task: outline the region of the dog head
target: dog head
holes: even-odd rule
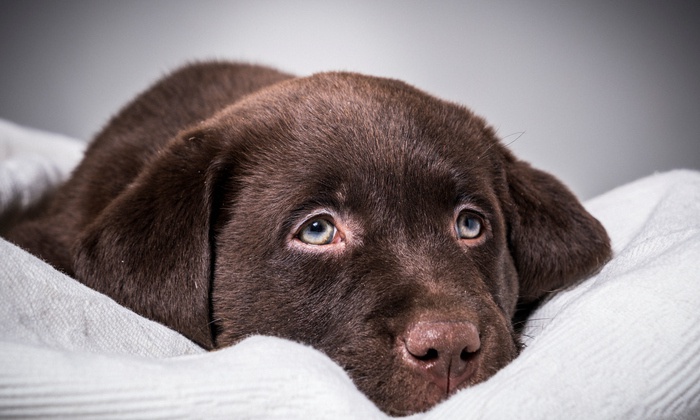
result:
[[[228,346],[252,334],[274,335],[306,343],[320,349],[346,369],[359,388],[388,413],[405,414],[424,410],[461,388],[489,378],[518,354],[519,344],[511,323],[517,304],[533,302],[594,272],[609,258],[610,250],[605,230],[556,179],[514,158],[499,142],[483,120],[461,107],[432,97],[398,81],[341,73],[329,73],[281,82],[249,96],[175,137],[83,232],[76,246],[75,272],[80,279],[101,279],[98,288],[132,309],[176,329],[207,348]]]

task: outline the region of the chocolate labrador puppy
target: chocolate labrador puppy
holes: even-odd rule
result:
[[[398,81],[347,73],[326,73],[300,79],[260,66],[215,62],[190,65],[165,78],[125,107],[96,138],[70,180],[58,191],[44,212],[9,232],[9,239],[121,304],[178,331],[209,350],[229,346],[252,334],[267,334],[303,342],[321,350],[346,369],[359,388],[387,413],[406,414],[425,410],[458,390],[487,379],[518,355],[520,343],[511,323],[518,304],[533,303],[592,274],[608,260],[611,251],[605,230],[558,180],[513,157],[483,120],[461,106],[445,102]]]

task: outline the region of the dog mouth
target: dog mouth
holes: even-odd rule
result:
[[[441,356],[439,350],[429,349],[423,355],[410,353],[402,340],[396,339],[397,343],[389,360],[383,363],[387,377],[374,371],[368,371],[353,363],[341,363],[357,387],[384,412],[392,416],[406,416],[426,411],[460,391],[485,380],[490,376],[489,369],[485,369],[485,352],[481,349],[474,351],[464,351],[452,357],[445,355]]]
[[[467,369],[461,370],[449,371],[447,376],[436,380],[437,379],[415,372],[411,372],[403,383],[387,386],[394,391],[402,388],[404,392],[401,397],[394,397],[388,400],[372,398],[379,408],[386,413],[393,416],[405,416],[427,411],[438,404],[446,400],[459,391],[474,385],[485,379],[479,373],[479,356],[474,356],[468,363]],[[376,390],[363,390],[367,395],[372,396]]]
[[[407,327],[404,333],[384,341],[384,354],[358,355],[355,346],[350,345],[330,356],[347,371],[357,387],[384,412],[392,416],[405,416],[427,411],[460,391],[487,380],[516,357],[520,348],[518,336],[511,332],[485,327],[480,331],[468,321],[439,321],[435,322],[415,322]]]
[[[432,360],[425,360],[429,366],[427,371],[422,365],[417,368],[418,376],[415,380],[424,386],[416,385],[417,392],[411,397],[386,408],[388,412],[394,415],[408,415],[425,411],[445,400],[460,390],[479,382],[478,373],[480,362],[479,352],[461,356],[457,362],[449,362],[442,366],[439,356]],[[436,374],[435,370],[445,372]]]

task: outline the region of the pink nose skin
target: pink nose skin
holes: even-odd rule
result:
[[[450,322],[431,322],[425,321],[412,324],[408,329],[404,338],[404,347],[403,358],[406,363],[423,374],[447,394],[472,377],[476,369],[476,363],[472,363],[481,345],[478,330],[475,325],[468,321]]]

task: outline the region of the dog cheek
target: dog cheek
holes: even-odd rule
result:
[[[353,321],[357,311],[352,299],[346,297],[338,284],[343,282],[336,276],[331,276],[328,268],[321,262],[280,251],[263,259],[243,249],[235,247],[226,252],[226,257],[220,257],[213,288],[212,305],[218,332],[216,343],[220,347],[233,344],[246,336],[256,334],[271,335],[298,341],[331,353],[329,343],[347,342],[354,326]]]
[[[509,320],[513,317],[516,311],[519,288],[518,275],[511,254],[504,249],[499,255],[494,255],[490,260],[490,264],[485,267],[480,267],[482,278],[488,278],[487,286],[495,303],[497,304],[500,310]]]

